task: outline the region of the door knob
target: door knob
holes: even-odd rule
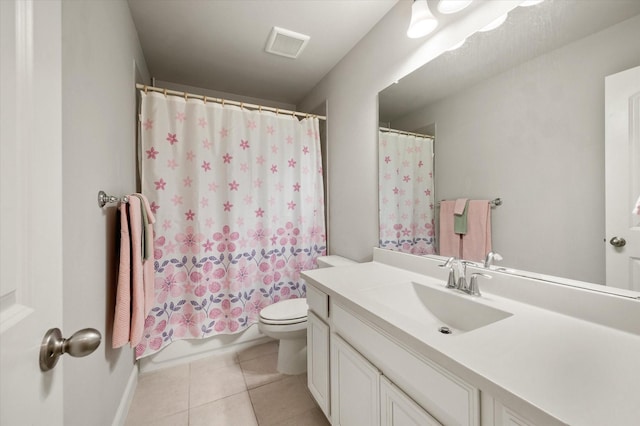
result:
[[[101,335],[98,330],[90,328],[83,329],[76,332],[68,339],[63,338],[60,329],[56,328],[51,328],[45,335],[42,342],[40,350],[40,367],[42,371],[47,371],[53,368],[56,364],[60,356],[66,353],[74,357],[83,357],[92,353],[100,345],[101,339]]]
[[[615,247],[622,247],[626,245],[626,241],[624,238],[620,237],[612,237],[609,243]]]

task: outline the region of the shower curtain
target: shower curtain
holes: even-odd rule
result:
[[[433,177],[433,139],[427,136],[423,137],[386,131],[379,131],[379,208],[380,234],[379,247],[391,250],[417,254],[435,254],[434,210]]]
[[[317,118],[307,118],[300,121],[291,115],[246,110],[238,107],[154,93],[141,93],[141,168],[142,190],[149,200],[156,219],[155,252],[155,305],[146,318],[143,340],[136,348],[136,358],[152,354],[177,339],[205,338],[212,335],[238,333],[257,322],[259,311],[264,307],[279,300],[306,296],[306,288],[299,272],[316,267],[316,258],[325,254],[325,236],[322,170]]]

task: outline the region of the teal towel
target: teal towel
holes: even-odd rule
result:
[[[147,226],[149,223],[144,201],[142,197],[136,194],[132,194],[131,196],[134,196],[140,200],[142,217],[142,233],[141,237],[142,245],[142,256],[144,260],[148,260],[151,254],[151,248],[149,245],[150,242],[146,235],[148,231]],[[465,209],[466,212],[466,206]],[[465,227],[466,230],[466,224]]]
[[[454,214],[454,231],[456,234],[465,235],[467,232],[467,220],[469,200],[467,200],[463,211],[461,215]]]

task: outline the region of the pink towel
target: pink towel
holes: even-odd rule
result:
[[[462,258],[467,260],[476,261],[483,261],[487,253],[491,252],[491,218],[489,201],[485,200],[469,200],[467,216],[467,232],[462,239]]]
[[[129,220],[131,231],[131,268],[132,272],[131,291],[132,295],[131,308],[131,325],[130,338],[131,346],[134,347],[141,341],[143,335],[145,315],[144,278],[142,252],[142,221],[141,204],[140,199],[134,196],[129,196]]]
[[[123,346],[129,341],[130,335],[131,302],[130,281],[130,238],[127,211],[127,205],[123,203],[119,205],[120,215],[120,256],[118,277],[116,295],[116,299],[112,339],[112,348],[118,348]]]
[[[443,256],[452,256],[460,258],[461,254],[461,235],[454,233],[454,213],[455,201],[443,201],[440,202],[440,221],[439,225],[440,231],[440,240],[439,244],[440,252],[439,254]]]
[[[467,200],[466,198],[460,198],[455,201],[454,212],[452,212],[456,215],[462,215],[464,212]]]

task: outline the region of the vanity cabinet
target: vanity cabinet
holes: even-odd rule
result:
[[[382,425],[387,426],[424,426],[444,425],[479,426],[479,390],[422,356],[414,353],[383,331],[348,309],[331,301],[327,295],[310,286],[307,291],[309,308],[308,319],[308,386],[313,397],[334,426]]]
[[[331,375],[332,425],[337,426],[365,425],[380,426],[380,400],[379,393],[381,372],[366,359],[336,334],[331,334]]]

